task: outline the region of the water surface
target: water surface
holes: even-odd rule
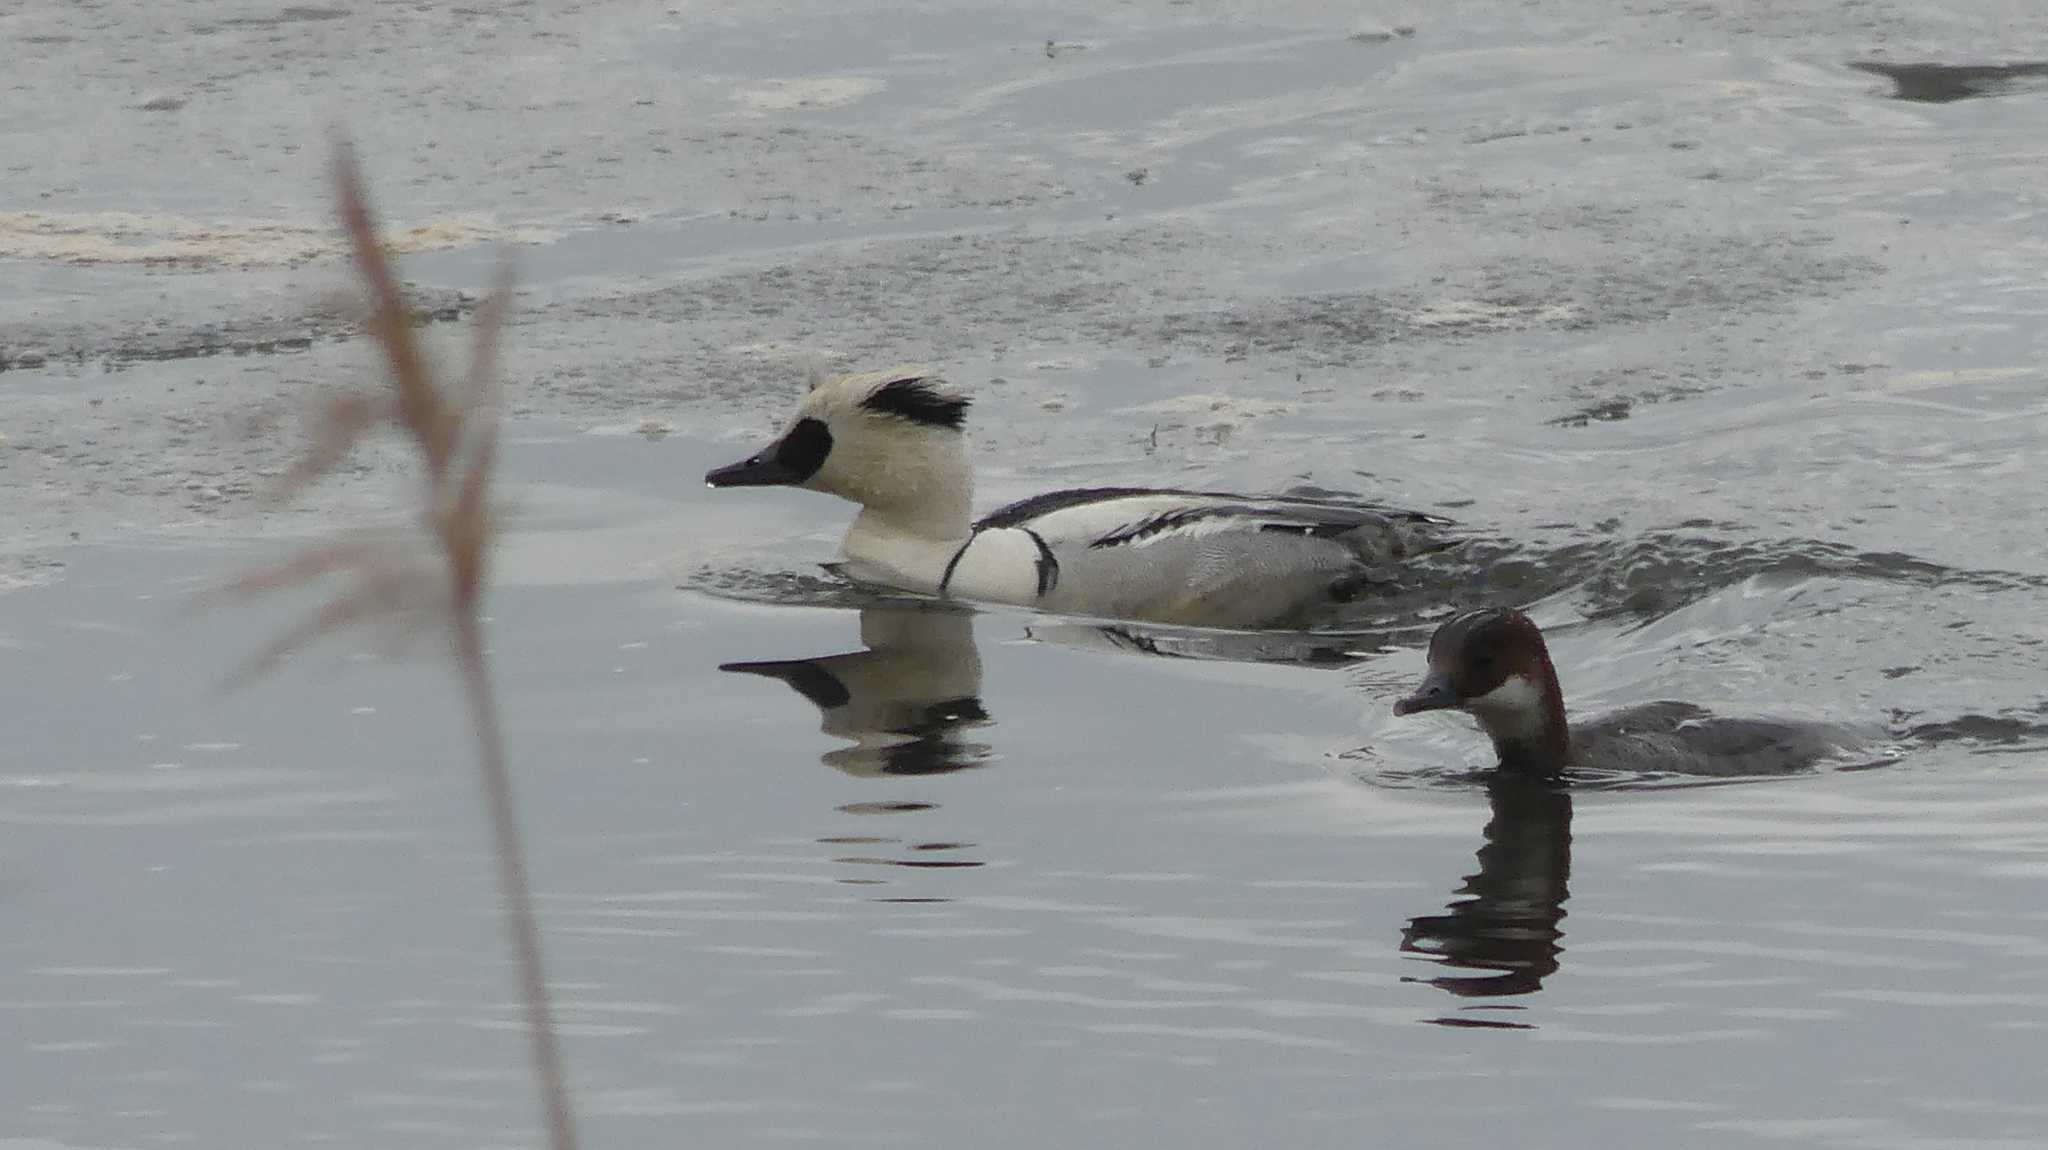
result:
[[[0,748],[0,1144],[102,1150],[157,1144],[531,1146],[535,1115],[456,700],[431,642],[353,636],[225,699],[210,688],[291,616],[292,603],[190,616],[186,595],[329,526],[381,520],[410,489],[399,454],[382,450],[290,512],[262,504],[310,398],[366,377],[329,231],[319,131],[344,112],[442,342],[452,351],[501,240],[521,243],[524,292],[505,356],[514,521],[490,620],[570,1065],[590,1144],[1495,1145],[2014,1147],[2038,1145],[2048,1006],[2044,454],[2043,24],[2028,4],[1817,9],[1457,3],[1384,24],[1312,3],[1135,7],[543,4],[520,10],[262,8],[212,1],[105,11],[34,2],[5,18],[24,43],[0,135],[36,163],[0,174],[0,690],[17,716]],[[865,599],[819,577],[848,511],[803,492],[703,492],[697,478],[771,434],[809,368],[923,359],[973,391],[982,505],[1060,485],[1147,481],[1261,490],[1310,483],[1459,517],[1480,560],[1307,640],[1128,628]],[[1456,717],[1391,718],[1433,620],[1480,600],[1531,606],[1578,710],[1665,699],[1871,725],[1898,748],[1892,765],[1735,786],[1618,779],[1565,792],[1487,783],[1483,742]]]
[[[568,481],[532,491],[492,621],[571,1065],[595,1140],[954,1142],[984,1138],[993,1119],[1016,1144],[1117,1142],[1157,1131],[1201,1145],[1354,1142],[1365,1124],[1397,1142],[1481,1143],[1502,1123],[1567,1136],[1726,1146],[1818,1127],[1844,1145],[2032,1138],[2026,1046],[2039,1031],[2048,920],[2038,904],[2048,783],[2038,751],[1952,740],[1888,769],[1725,787],[1579,792],[1457,781],[1478,740],[1451,721],[1388,721],[1389,683],[1420,666],[1411,649],[1347,670],[1146,656],[1011,611],[966,615],[898,603],[858,610],[746,604],[675,589],[659,545]],[[8,695],[32,715],[4,754],[10,944],[0,998],[20,1039],[5,1090],[15,1135],[70,1146],[130,1146],[169,1134],[226,1144],[386,1140],[465,1147],[527,1136],[531,1114],[462,733],[442,669],[346,642],[224,702],[206,688],[275,623],[266,611],[179,618],[173,597],[259,549],[81,549],[60,583],[7,596]],[[716,449],[582,436],[524,443],[515,471],[657,477]],[[1817,613],[1791,594],[1686,633],[1695,662]],[[1656,627],[1558,644],[1568,683],[1600,682],[1586,649],[1621,664],[1661,646]],[[719,671],[740,660],[807,660],[826,680]],[[678,517],[717,522],[716,494],[676,489]]]

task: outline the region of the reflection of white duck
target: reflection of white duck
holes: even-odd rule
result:
[[[988,746],[962,740],[959,734],[990,722],[980,702],[981,665],[972,630],[972,617],[964,611],[936,605],[901,604],[866,608],[860,613],[861,651],[810,659],[727,663],[721,670],[762,675],[784,681],[820,708],[823,732],[855,743],[822,756],[827,764],[855,775],[940,773],[978,765],[988,760]]]
[[[1037,618],[1024,625],[1024,636],[1033,641],[1068,649],[1175,659],[1280,664],[1336,669],[1356,663],[1375,650],[1394,645],[1398,640],[1396,633],[1257,630],[1223,630],[1138,622],[1101,623],[1055,618]]]
[[[926,594],[1036,607],[1050,611],[1208,626],[1253,627],[1296,623],[1323,607],[1354,598],[1411,556],[1441,547],[1445,520],[1414,512],[1324,500],[1139,488],[1097,488],[1053,492],[1004,507],[976,521],[971,517],[972,477],[962,429],[969,400],[919,369],[899,368],[823,380],[804,397],[794,422],[778,441],[746,460],[711,472],[705,478],[715,487],[789,485],[835,494],[862,505],[841,546],[845,573],[858,581]]]

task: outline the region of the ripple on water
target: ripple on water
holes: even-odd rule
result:
[[[1224,636],[982,613],[972,688],[923,648],[865,680],[902,643],[849,637],[880,601],[797,566],[829,555],[844,508],[693,502],[708,443],[509,444],[507,466],[556,530],[513,548],[492,620],[569,1054],[592,1141],[750,1143],[1332,1145],[1540,1145],[2010,1147],[2039,1144],[2048,660],[2038,542],[2040,227],[2034,23],[1963,25],[1927,6],[1637,6],[1464,7],[1451,24],[1356,39],[1312,5],[1158,17],[1128,6],[885,17],[747,7],[616,35],[562,4],[531,5],[525,32],[473,12],[197,16],[196,55],[140,5],[88,36],[71,8],[30,2],[26,124],[93,124],[96,145],[23,149],[58,193],[145,194],[197,122],[231,127],[260,201],[285,203],[296,112],[228,50],[305,19],[323,33],[277,41],[302,71],[396,77],[424,32],[449,59],[562,57],[556,104],[515,118],[519,141],[567,149],[541,168],[478,163],[503,144],[504,68],[424,69],[482,113],[441,137],[446,189],[415,181],[424,221],[453,219],[440,197],[521,195],[542,216],[691,203],[687,217],[594,227],[527,255],[543,286],[520,322],[522,402],[579,421],[729,428],[785,404],[802,354],[873,358],[939,346],[978,393],[991,481],[1014,491],[1148,477],[1246,487],[1361,475],[1372,494],[1457,504],[1475,538],[1314,636]],[[227,615],[167,638],[158,611],[183,554],[119,551],[0,597],[15,725],[0,750],[0,895],[11,961],[0,965],[0,1136],[39,1150],[164,1142],[497,1145],[526,1141],[533,1120],[460,732],[443,687],[368,658],[325,680],[296,668],[242,701],[198,705],[188,683],[263,629]],[[196,516],[174,473],[256,474],[274,447],[280,363],[320,388],[360,372],[349,323],[272,291],[283,274],[132,276],[106,264],[18,283],[15,311],[90,315],[7,328],[9,508],[54,537]],[[1488,601],[1534,606],[1585,713],[1659,697],[1882,726],[1907,749],[1897,764],[1747,786],[1579,777],[1564,791],[1499,794],[1470,726],[1386,716],[1445,610]],[[1956,64],[1877,67],[1889,79],[2000,97],[1944,109],[1891,100],[1836,61],[1872,42],[1953,42]],[[589,522],[625,508],[636,524],[671,516],[691,572],[646,582]],[[142,246],[212,240],[144,219]],[[169,194],[207,199],[206,165],[186,166]],[[606,149],[681,130],[626,164]],[[423,285],[432,311],[462,314],[460,294]],[[775,661],[777,683],[712,667]],[[408,265],[429,284],[459,259]]]

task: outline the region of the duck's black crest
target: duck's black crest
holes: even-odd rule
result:
[[[962,427],[970,400],[965,397],[944,393],[924,377],[891,379],[860,400],[859,406],[875,413],[894,416],[919,424],[957,429]]]

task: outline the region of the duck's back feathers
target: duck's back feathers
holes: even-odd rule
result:
[[[1333,540],[1356,530],[1403,528],[1416,535],[1451,525],[1451,521],[1427,514],[1362,503],[1291,497],[1253,497],[1227,493],[1139,487],[1103,487],[1051,492],[1007,505],[978,520],[975,529],[1028,528],[1052,542],[1098,548],[1137,544],[1177,534],[1203,535],[1233,531],[1259,531]]]
[[[1021,527],[1033,520],[1065,509],[1110,501],[1132,496],[1188,494],[1164,489],[1133,487],[1100,487],[1054,491],[1016,501],[989,513],[975,524],[976,529]]]
[[[943,591],[965,597],[1001,598],[1014,585],[1020,557],[1031,561],[1035,604],[1050,610],[1221,626],[1265,626],[1296,622],[1315,610],[1350,597],[1371,581],[1375,570],[1441,544],[1435,537],[1448,521],[1415,512],[1324,500],[1116,486],[1056,492],[1004,506],[978,522]]]
[[[1723,717],[1687,702],[1663,701],[1632,707],[1573,727],[1574,765],[1600,770],[1734,777],[1788,774],[1808,770],[1833,757],[1846,755],[1869,743],[1868,737],[1840,725],[1781,719]]]

